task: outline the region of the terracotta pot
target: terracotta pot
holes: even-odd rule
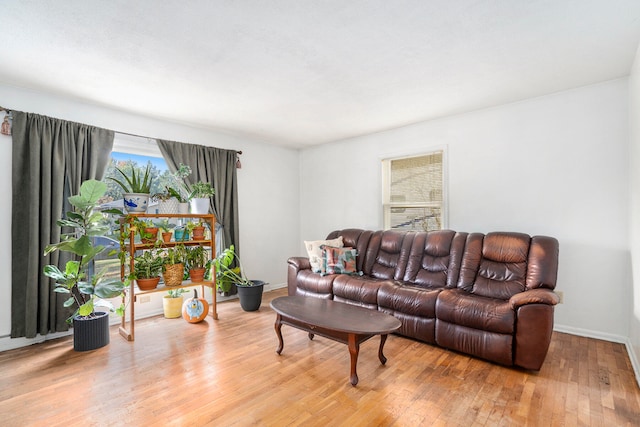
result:
[[[159,230],[158,227],[145,227],[143,233],[144,234],[150,236],[141,239],[142,243],[155,243],[157,239],[157,235]]]
[[[136,279],[136,281],[137,285],[140,290],[152,290],[156,288],[159,282],[160,278],[161,277],[154,277],[152,278],[146,278]]]
[[[192,240],[204,240],[204,233],[205,229],[202,225],[202,227],[194,227],[192,231]]]
[[[165,243],[166,243],[170,242],[172,237],[172,233],[170,232],[163,232],[162,234],[162,238]]]
[[[205,268],[191,268],[189,274],[190,272],[190,277],[192,282],[201,282],[204,280]]]

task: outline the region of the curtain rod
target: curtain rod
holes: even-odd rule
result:
[[[140,138],[155,139],[157,138],[151,138],[147,136],[143,136],[126,132],[114,131],[116,133]],[[0,111],[4,111],[8,113],[12,113],[10,112],[12,111],[4,107],[0,106]],[[242,151],[240,150],[236,150],[237,155],[242,155]]]
[[[124,132],[118,131],[113,131],[116,133],[124,135],[131,136],[139,138],[152,139],[158,139],[152,137],[144,136],[131,133]],[[236,152],[238,155],[242,155],[242,151],[240,150],[236,150]],[[0,108],[1,110],[1,106]]]

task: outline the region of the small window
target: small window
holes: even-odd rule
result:
[[[446,227],[446,210],[444,186],[444,149],[417,156],[389,159],[383,160],[383,195],[384,229],[420,230],[425,231],[438,230]]]

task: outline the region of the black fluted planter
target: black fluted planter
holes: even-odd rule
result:
[[[74,341],[74,350],[82,352],[97,349],[105,346],[110,343],[109,326],[109,316],[108,312],[96,312],[96,317],[87,319],[75,317],[73,321]]]
[[[240,301],[240,305],[244,311],[257,311],[261,305],[262,295],[265,282],[258,280],[251,280],[254,286],[245,286],[237,285],[237,290]]]

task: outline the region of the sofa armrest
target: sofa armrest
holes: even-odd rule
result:
[[[290,265],[294,268],[299,271],[299,270],[310,269],[311,267],[309,260],[309,258],[305,257],[290,257],[287,262]]]
[[[552,290],[542,288],[535,289],[519,293],[512,296],[509,301],[512,309],[517,310],[519,307],[530,304],[545,304],[553,306],[559,303],[559,297]]]
[[[288,273],[287,277],[288,291],[289,296],[296,295],[297,283],[297,276],[299,271],[304,270],[310,270],[311,266],[308,258],[304,257],[292,257],[287,260],[288,266]]]

